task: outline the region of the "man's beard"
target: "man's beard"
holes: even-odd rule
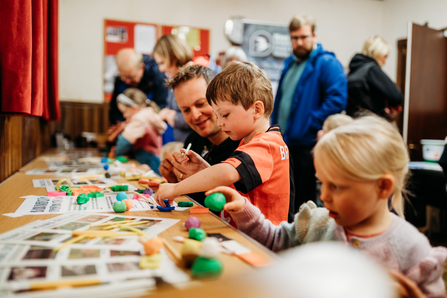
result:
[[[305,49],[305,52],[301,51],[300,52],[296,51],[293,51],[294,55],[299,59],[302,60],[306,60],[310,55],[313,49],[313,48],[309,49]],[[303,49],[302,47],[301,49]]]

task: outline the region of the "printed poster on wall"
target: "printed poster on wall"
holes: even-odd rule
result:
[[[265,71],[271,80],[274,94],[276,94],[277,87],[279,83],[280,76],[284,65],[284,61],[291,53],[291,46],[288,27],[278,25],[257,23],[246,21],[244,23],[243,42],[242,47],[249,60],[255,63]]]

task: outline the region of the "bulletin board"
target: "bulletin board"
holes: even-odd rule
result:
[[[144,54],[151,54],[158,38],[159,27],[155,24],[135,22],[130,22],[105,19],[104,24],[104,102],[110,102],[112,95],[114,86],[114,82],[117,74],[117,68],[115,60],[116,55],[122,48],[134,48],[138,51]]]
[[[186,26],[172,26],[162,25],[161,28],[161,35],[171,34],[176,35],[186,41],[193,51],[193,57],[203,56],[209,54],[209,48],[210,30]]]

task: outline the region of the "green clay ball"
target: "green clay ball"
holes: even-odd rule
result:
[[[179,207],[192,207],[193,205],[193,203],[189,201],[180,201],[177,203]]]
[[[113,210],[117,213],[122,213],[126,211],[127,207],[125,203],[125,202],[120,201],[116,201],[113,206]]]
[[[226,200],[224,195],[222,193],[216,192],[217,193],[213,193],[206,197],[204,202],[206,207],[213,211],[218,212],[222,211],[225,204],[226,204]]]
[[[115,158],[117,159],[115,160],[117,160],[123,163],[127,163],[128,162],[128,158],[124,156],[119,156]]]
[[[62,185],[64,186],[60,186],[60,190],[66,192],[70,189],[70,187],[66,185]]]
[[[202,279],[213,278],[217,278],[222,274],[223,270],[223,265],[221,261],[217,258],[211,258],[211,259],[200,257],[198,258],[197,258],[192,267],[191,272],[192,276],[196,278]]]
[[[200,228],[192,228],[190,229],[189,230],[189,237],[190,239],[194,239],[200,241],[201,241],[206,238],[206,234],[204,230]]]
[[[81,205],[82,204],[84,204],[88,202],[89,200],[89,196],[88,198],[87,194],[80,194],[77,198],[77,203]]]

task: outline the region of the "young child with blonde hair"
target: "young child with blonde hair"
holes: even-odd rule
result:
[[[342,125],[348,124],[349,123],[353,121],[353,117],[343,114],[334,114],[330,116],[324,121],[322,129],[317,133],[317,141],[318,141],[327,133],[333,129],[334,129]]]
[[[227,197],[227,203],[224,207],[236,222],[239,229],[272,250],[277,251],[314,241],[341,241],[364,252],[389,269],[401,273],[408,279],[417,284],[427,297],[445,297],[445,288],[442,276],[447,255],[447,249],[443,247],[432,248],[427,238],[414,227],[403,219],[403,202],[402,195],[408,171],[409,156],[404,142],[396,128],[385,120],[375,116],[366,116],[332,130],[322,137],[314,149],[314,160],[317,178],[322,182],[321,199],[325,203],[325,208],[319,208],[311,201],[302,205],[293,223],[284,223],[276,227],[261,214],[259,210],[246,199],[230,188],[219,187],[205,193],[221,192]],[[388,198],[392,195],[392,207],[400,216],[391,213],[388,206]]]
[[[117,100],[118,107],[127,121],[122,132],[118,137],[115,153],[116,156],[132,153],[135,159],[142,164],[146,164],[159,175],[160,158],[159,158],[162,145],[162,138],[161,136],[166,129],[167,125],[157,113],[159,109],[155,103],[151,102],[147,108],[147,97],[143,92],[136,88],[128,88],[123,93],[118,95]]]
[[[273,109],[273,95],[270,81],[266,74],[253,63],[245,62],[234,62],[226,68],[213,79],[207,87],[206,96],[207,100],[217,117],[218,126],[233,140],[241,140],[240,145],[230,157],[221,163],[208,167],[176,184],[165,183],[161,185],[155,196],[158,203],[164,206],[163,199],[168,199],[171,203],[177,196],[185,194],[206,191],[214,187],[234,185],[237,190],[247,195],[251,203],[258,207],[267,219],[269,219],[276,224],[288,219],[290,190],[289,156],[287,147],[283,140],[278,125],[270,127],[269,117]],[[190,150],[187,157],[192,155],[198,155]]]

